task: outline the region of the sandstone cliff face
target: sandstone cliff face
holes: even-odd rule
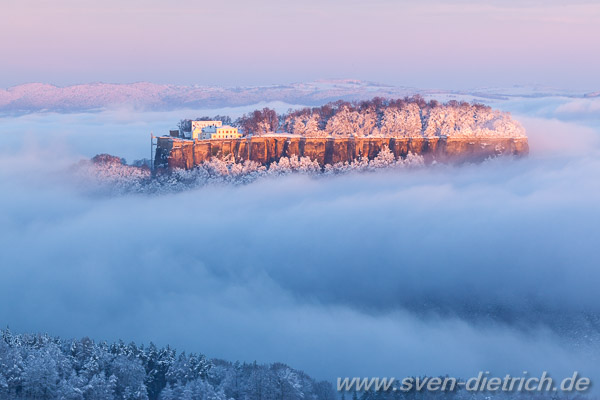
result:
[[[155,167],[170,169],[190,169],[214,157],[222,158],[231,154],[237,162],[251,160],[266,165],[276,161],[283,157],[300,156],[316,160],[322,166],[339,162],[349,162],[360,157],[375,158],[381,149],[387,145],[396,158],[406,157],[409,152],[423,156],[426,162],[438,161],[449,162],[480,161],[488,157],[507,155],[526,156],[529,150],[527,138],[467,138],[439,137],[427,138],[423,137],[413,138],[318,138],[271,136],[255,136],[246,138],[233,139],[189,140],[161,136],[157,140]]]

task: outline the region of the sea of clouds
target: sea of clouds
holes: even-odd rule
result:
[[[483,369],[499,376],[546,370],[559,379],[576,371],[600,380],[600,320],[598,251],[600,215],[600,120],[595,99],[513,99],[501,106],[513,111],[530,136],[531,155],[524,159],[498,159],[475,165],[445,166],[315,178],[303,175],[265,178],[244,186],[216,185],[171,194],[114,196],[91,193],[68,173],[73,163],[105,151],[131,160],[149,157],[149,132],[163,133],[181,118],[247,111],[223,110],[138,113],[122,109],[82,114],[41,113],[0,118],[0,244],[0,323],[17,332],[47,332],[54,335],[165,344],[229,360],[285,362],[316,377],[333,380],[338,376],[392,376],[445,374],[468,377]]]

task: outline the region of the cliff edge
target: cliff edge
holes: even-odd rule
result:
[[[524,156],[529,152],[527,137],[455,138],[451,137],[413,138],[323,138],[276,135],[266,135],[234,139],[188,140],[169,137],[158,137],[157,142],[155,167],[169,169],[191,169],[214,157],[221,158],[231,156],[237,162],[248,160],[267,165],[284,157],[308,157],[322,165],[350,162],[361,157],[372,159],[376,157],[383,148],[387,146],[396,158],[404,158],[410,153],[422,155],[426,162],[438,161],[447,162],[480,161],[487,158],[505,155]]]

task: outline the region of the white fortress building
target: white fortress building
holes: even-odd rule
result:
[[[238,128],[227,125],[223,125],[222,121],[214,120],[209,121],[192,121],[191,134],[190,138],[194,140],[198,139],[202,140],[217,139],[234,139],[243,136],[238,132]]]
[[[222,125],[222,121],[212,120],[208,120],[210,121],[192,121],[191,132],[191,138],[194,139],[199,139],[202,134],[203,130],[204,129],[210,127],[221,127]]]
[[[201,140],[214,139],[234,139],[243,136],[239,133],[237,128],[227,125],[217,127],[215,126],[210,126],[203,128],[201,136]]]

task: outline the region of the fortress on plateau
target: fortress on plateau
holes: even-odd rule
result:
[[[319,107],[296,110],[280,116],[270,109],[257,110],[238,119],[235,127],[224,124],[222,120],[204,118],[199,121],[182,120],[179,130],[170,131],[170,135],[156,138],[156,150],[154,156],[154,167],[160,169],[190,169],[212,159],[229,157],[238,162],[249,160],[268,165],[284,157],[307,157],[318,162],[321,166],[352,161],[361,158],[374,159],[386,146],[396,158],[405,158],[410,153],[423,156],[425,162],[453,162],[476,161],[503,155],[523,156],[529,153],[528,141],[522,126],[509,115],[483,105],[452,101],[442,105],[434,101],[426,102],[419,96],[396,100],[375,99],[358,103],[336,102]]]

